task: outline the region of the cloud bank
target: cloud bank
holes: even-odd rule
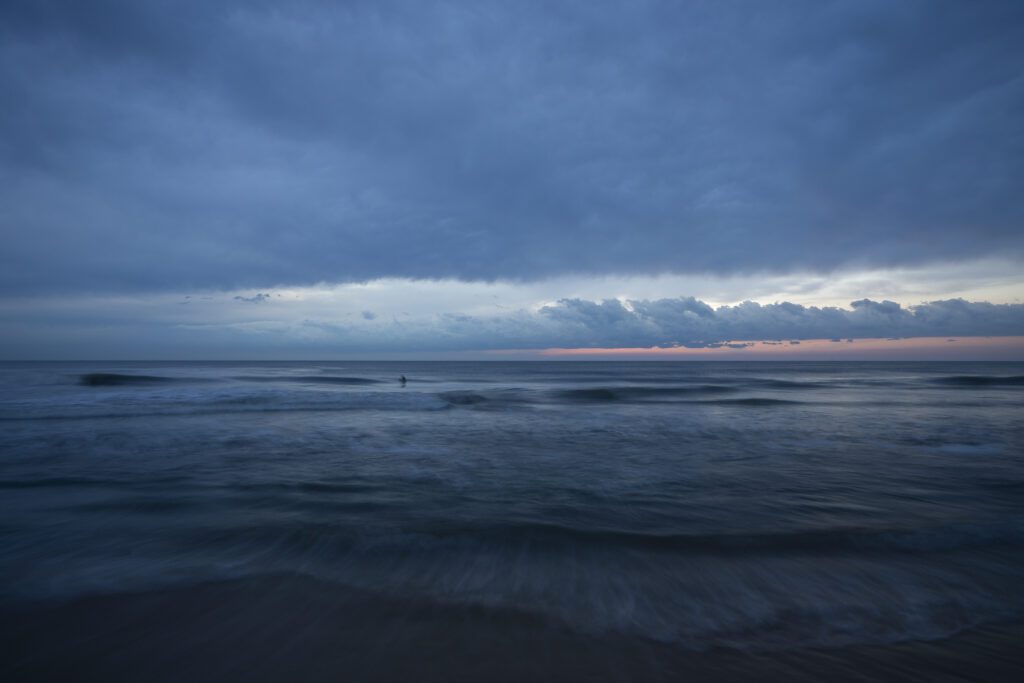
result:
[[[781,340],[963,336],[1003,336],[1024,335],[1024,305],[945,300],[908,307],[889,301],[878,302],[865,299],[852,302],[849,309],[834,307],[809,307],[786,302],[764,305],[752,302],[714,308],[692,297],[649,301],[630,301],[606,300],[600,303],[573,299],[542,308],[538,315],[555,325],[560,343],[543,345],[571,347],[627,347],[682,346],[699,347],[726,343],[736,340]]]
[[[1017,2],[805,0],[780,4],[737,2],[439,2],[208,2],[196,0],[9,0],[0,5],[0,195],[0,284],[7,293],[255,288],[393,277],[528,280],[570,274],[824,272],[843,267],[888,267],[998,255],[1019,261],[1024,250],[1024,134],[1024,4]],[[623,317],[611,307],[566,303],[538,320],[587,335],[587,315],[601,317],[626,339],[664,324],[671,339],[709,320],[685,304],[649,302],[650,316]],[[733,335],[743,333],[746,316],[770,316],[782,328],[791,312],[741,310],[712,316]],[[868,304],[848,316],[820,313],[842,328],[887,315]],[[675,307],[696,321],[655,323],[658,307]]]
[[[995,304],[952,299],[905,307],[890,301],[857,300],[847,308],[805,306],[787,302],[762,305],[752,302],[714,307],[693,297],[629,300],[608,299],[598,302],[577,298],[565,299],[535,308],[490,309],[485,312],[433,312],[420,310],[382,315],[360,309],[356,300],[349,311],[339,310],[336,303],[297,301],[275,294],[252,306],[251,297],[192,297],[190,306],[179,306],[178,297],[167,297],[163,304],[149,300],[76,300],[58,311],[26,309],[6,311],[0,324],[0,358],[131,358],[290,357],[343,358],[350,354],[452,353],[561,348],[743,348],[748,342],[791,345],[807,340],[827,340],[909,338],[1024,337],[1024,304]]]

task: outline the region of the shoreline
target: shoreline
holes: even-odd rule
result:
[[[681,646],[610,633],[584,634],[516,610],[425,603],[376,595],[309,578],[278,576],[214,582],[145,592],[84,597],[62,602],[7,603],[0,607],[0,640],[7,655],[0,666],[0,678],[19,681],[216,680],[518,681],[555,680],[822,681],[920,680],[925,681],[1010,681],[1024,669],[1024,621],[970,629],[948,639],[826,649],[796,648],[772,652],[747,652],[725,649],[694,651]]]

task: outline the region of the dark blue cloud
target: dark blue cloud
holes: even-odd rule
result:
[[[795,345],[802,339],[889,338],[960,336],[1007,336],[1024,335],[1024,304],[995,304],[958,299],[939,301],[908,307],[889,301],[878,302],[865,299],[853,302],[850,308],[804,306],[786,302],[764,305],[752,302],[714,308],[692,297],[651,301],[632,301],[606,300],[600,303],[576,299],[566,299],[540,310],[539,315],[553,322],[557,337],[541,340],[539,346],[595,347],[714,346],[737,340],[788,340]]]
[[[234,300],[249,303],[262,303],[267,301],[272,297],[267,293],[258,293],[252,296],[243,296],[239,295],[233,296]]]
[[[993,255],[1020,259],[1024,245],[1024,206],[1019,185],[1024,173],[1024,5],[1018,2],[874,1],[759,3],[599,2],[320,2],[6,1],[0,8],[0,232],[0,283],[9,291],[260,287],[393,276],[530,279],[569,273],[824,271],[841,267],[904,265]]]
[[[536,310],[510,309],[484,314],[416,312],[412,315],[372,315],[311,310],[275,296],[262,306],[241,305],[226,295],[218,300],[181,308],[168,297],[161,316],[144,314],[153,302],[125,297],[116,302],[108,297],[59,303],[57,310],[10,309],[0,319],[0,358],[206,358],[229,357],[328,358],[357,354],[482,352],[509,349],[533,350],[549,348],[746,348],[751,341],[771,345],[799,345],[802,340],[828,339],[844,347],[856,339],[1024,337],[1024,304],[995,304],[952,299],[905,307],[888,301],[860,300],[848,308],[805,306],[786,302],[764,305],[752,302],[714,307],[691,297],[648,300],[605,300],[565,299]]]

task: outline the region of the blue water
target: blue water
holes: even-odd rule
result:
[[[257,577],[300,576],[394,600],[491,610],[511,609],[576,633],[651,640],[698,652],[722,647],[754,652],[941,639],[978,626],[1021,619],[1024,607],[1024,365],[1004,363],[312,363],[44,363],[0,365],[0,600],[6,605],[148,591]]]

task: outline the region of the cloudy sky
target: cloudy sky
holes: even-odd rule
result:
[[[552,357],[556,349],[675,353],[769,354],[821,347],[820,354],[884,353],[888,339],[893,357],[1023,357],[1024,282],[1024,2],[889,0],[488,2],[278,2],[7,0],[0,5],[0,358],[137,358]]]

